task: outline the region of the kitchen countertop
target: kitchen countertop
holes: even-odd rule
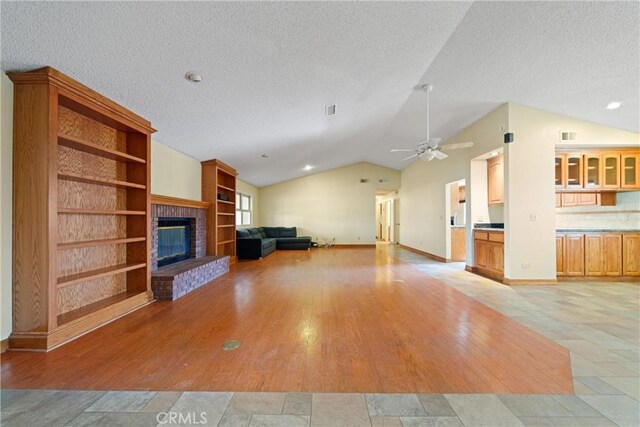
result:
[[[466,225],[451,225],[451,228],[466,228]]]
[[[640,230],[636,229],[581,229],[556,229],[556,233],[587,233],[591,232],[604,233],[627,233],[625,232],[632,233],[640,233]]]
[[[640,233],[640,230],[636,229],[556,229],[556,233]],[[504,232],[504,228],[492,228],[476,227],[473,231],[479,231],[488,232],[493,231]]]

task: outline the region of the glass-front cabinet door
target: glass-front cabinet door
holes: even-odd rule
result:
[[[603,162],[603,166],[604,168],[603,173],[602,186],[606,188],[620,188],[620,155],[616,153],[606,153],[602,156]]]
[[[564,164],[566,156],[562,154],[555,154],[555,188],[565,188],[564,169]]]
[[[584,188],[597,188],[601,187],[602,171],[601,160],[601,156],[598,154],[586,154],[584,158],[585,165],[584,170]]]
[[[582,154],[567,154],[565,163],[566,188],[583,188],[583,158]]]
[[[634,154],[621,154],[622,173],[622,177],[621,188],[640,188],[640,174],[639,169],[640,155]]]

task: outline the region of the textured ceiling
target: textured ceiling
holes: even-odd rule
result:
[[[447,138],[503,102],[515,102],[633,131],[639,129],[639,3],[520,2],[506,3],[429,2],[409,3],[246,3],[172,2],[62,3],[2,2],[1,57],[3,70],[26,70],[50,64],[152,121],[158,130],[155,139],[199,160],[219,158],[237,168],[243,180],[261,186],[304,175],[303,166],[310,163],[316,172],[364,160],[394,168],[404,167],[399,154],[389,154],[389,148],[411,146],[425,138],[425,95],[414,87],[428,80],[436,86],[432,97],[432,135]],[[203,75],[203,83],[193,84],[183,78],[192,69]],[[325,105],[337,103],[337,115],[328,120],[324,116]],[[606,111],[604,106],[615,99],[624,103],[618,111]]]

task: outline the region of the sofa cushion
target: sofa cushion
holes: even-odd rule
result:
[[[262,227],[262,228],[265,233],[267,238],[276,238],[280,237],[280,231],[281,227]]]
[[[262,239],[262,247],[265,248],[271,247],[276,245],[277,239],[273,238],[264,238],[266,239]]]
[[[251,235],[248,230],[244,229],[239,229],[237,230],[236,231],[236,237],[239,238],[250,238],[251,236]]]
[[[281,227],[280,229],[280,233],[279,237],[289,238],[293,238],[297,236],[297,232],[296,227]]]
[[[249,228],[251,229],[247,229],[251,236],[251,237],[258,238],[263,238],[258,230],[254,228]]]
[[[268,237],[265,232],[263,228],[264,227],[259,227],[258,230],[262,238],[266,238]]]

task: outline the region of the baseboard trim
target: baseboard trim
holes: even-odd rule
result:
[[[583,281],[596,282],[628,282],[640,284],[640,277],[636,276],[557,276],[557,281],[566,282],[574,281],[577,282]]]
[[[509,279],[511,278],[503,278],[503,283],[509,285],[557,285],[559,281],[552,279]]]
[[[5,353],[7,350],[9,346],[8,341],[8,337],[7,339],[1,340],[0,343],[0,353]]]
[[[377,244],[333,244],[331,247],[346,249],[357,248],[375,248]]]
[[[412,252],[420,254],[434,260],[445,263],[450,261],[451,260],[448,261],[443,257],[438,256],[430,253],[413,248],[412,247],[401,244],[398,245],[403,248]]]

